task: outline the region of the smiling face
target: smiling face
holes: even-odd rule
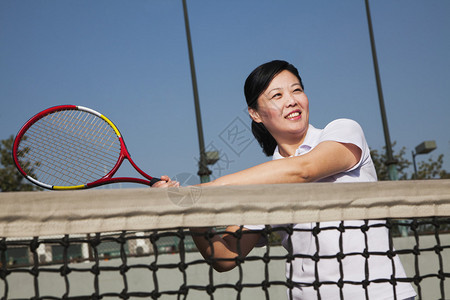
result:
[[[304,140],[309,124],[309,104],[308,99],[302,88],[301,84],[298,78],[289,71],[285,70],[275,76],[265,91],[259,96],[258,101],[257,109],[249,108],[250,115],[255,122],[263,124],[276,140],[279,145],[285,143],[294,143],[299,144]]]

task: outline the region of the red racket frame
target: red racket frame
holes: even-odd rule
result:
[[[13,158],[16,166],[22,175],[33,183],[41,187],[54,190],[61,190],[84,189],[91,188],[112,183],[127,182],[143,184],[150,186],[161,179],[150,176],[138,167],[131,158],[122,136],[120,132],[114,124],[108,118],[96,111],[82,106],[70,105],[61,105],[46,109],[35,115],[26,122],[19,131],[14,141],[13,150]],[[120,152],[118,160],[114,166],[106,175],[95,181],[80,185],[70,186],[53,186],[39,181],[27,174],[20,165],[17,153],[20,142],[26,131],[36,122],[47,115],[62,110],[78,110],[90,113],[95,115],[106,121],[114,130],[120,143]],[[128,177],[113,177],[120,167],[126,158],[137,172],[148,180],[138,178]]]

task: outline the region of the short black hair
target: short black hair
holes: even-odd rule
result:
[[[300,76],[296,67],[286,61],[280,60],[275,60],[261,65],[251,72],[245,82],[244,89],[244,93],[248,107],[257,110],[258,108],[258,98],[267,88],[275,76],[285,70],[290,72],[297,77],[303,90],[305,90]],[[276,146],[277,146],[277,142],[263,124],[252,121],[252,132],[255,137],[262,148],[263,152],[268,156],[272,156]]]

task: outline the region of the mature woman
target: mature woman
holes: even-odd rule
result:
[[[273,160],[242,171],[224,176],[203,185],[213,186],[222,185],[260,184],[317,182],[363,182],[376,181],[376,173],[362,129],[354,120],[340,119],[331,122],[323,129],[318,129],[309,124],[309,102],[297,69],[286,61],[273,61],[262,65],[255,69],[246,80],[244,90],[250,116],[252,120],[252,131],[267,156],[273,156]],[[355,229],[347,229],[342,233],[337,230],[321,230],[316,241],[312,234],[312,228],[317,224],[293,224],[294,232],[290,237],[293,254],[301,254],[311,256],[315,254],[334,256],[340,251],[340,246],[345,251],[340,263],[337,258],[320,260],[317,265],[318,279],[322,282],[328,281],[359,282],[367,280],[406,277],[398,257],[391,259],[382,254],[389,250],[388,232],[381,221],[368,221],[368,229],[365,233],[359,228],[365,221],[343,221],[344,226],[355,226]],[[399,283],[394,287],[388,282],[370,283],[366,291],[361,284],[344,283],[341,291],[336,284],[322,284],[317,292],[312,286],[301,283],[316,281],[315,273],[316,263],[310,259],[296,258],[292,264],[292,279],[296,284],[292,292],[292,299],[316,299],[319,292],[322,299],[365,299],[367,293],[370,299],[414,299],[415,293],[410,283]],[[232,235],[215,236],[212,243],[201,236],[195,237],[196,245],[203,256],[218,258],[234,258],[239,255],[247,255],[256,245],[261,243],[261,234],[243,234],[239,240]],[[235,267],[235,260],[216,260],[214,267],[220,271],[226,271]],[[378,252],[382,255],[370,255],[367,266],[363,253],[367,242],[369,252]],[[317,225],[321,228],[340,226],[341,222],[324,222]],[[161,182],[157,186],[168,186],[178,184],[163,176],[166,182]],[[281,237],[283,245],[288,248],[289,235],[285,234]],[[244,230],[263,230],[262,226],[244,226]],[[240,226],[228,226],[227,231],[237,231]],[[204,232],[209,228],[191,228],[196,232]],[[287,263],[287,274],[289,277],[291,265]]]

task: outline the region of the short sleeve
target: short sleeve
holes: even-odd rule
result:
[[[319,139],[319,143],[325,141],[335,141],[340,143],[344,143],[353,144],[360,148],[362,152],[360,160],[357,164],[347,171],[348,172],[353,170],[359,167],[363,161],[370,157],[370,151],[367,144],[362,127],[355,121],[350,119],[338,119],[329,123],[323,130]]]
[[[342,143],[348,143],[353,144],[357,146],[363,150],[366,143],[363,131],[360,125],[356,121],[348,119],[338,119],[329,123],[324,129],[319,139],[319,142],[328,141],[336,141]]]

